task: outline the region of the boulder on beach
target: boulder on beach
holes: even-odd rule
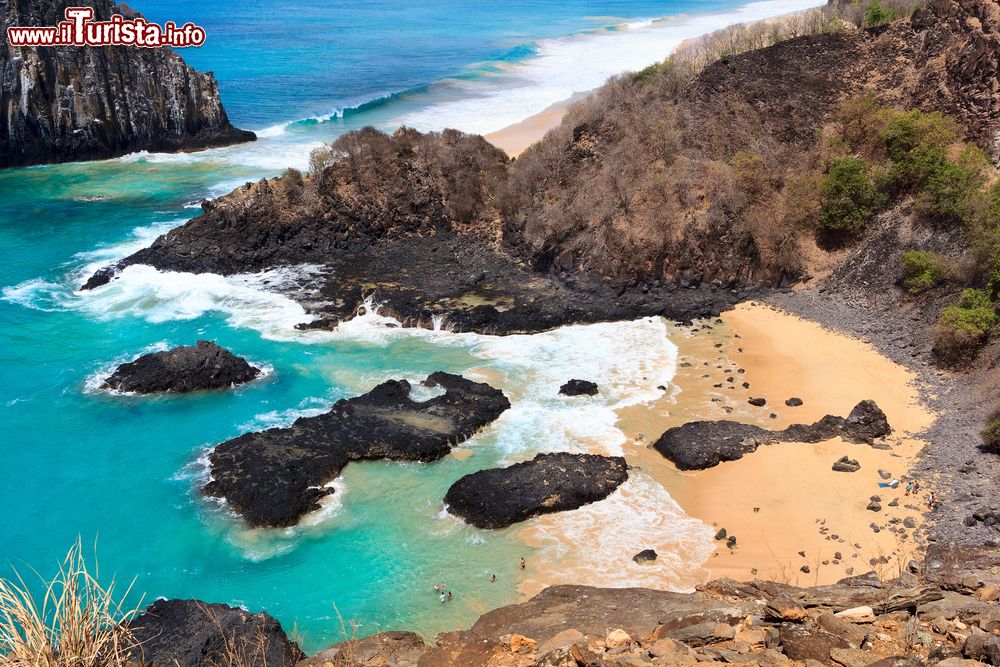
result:
[[[569,396],[587,395],[592,396],[598,394],[598,388],[597,384],[589,381],[577,379],[571,379],[560,387],[559,394]]]
[[[851,459],[846,455],[835,461],[832,467],[832,470],[840,472],[857,472],[861,467],[860,463],[855,459]]]
[[[251,365],[244,359],[210,341],[199,340],[196,345],[176,347],[170,350],[146,354],[133,361],[121,364],[103,384],[102,388],[124,392],[145,394],[163,392],[184,393],[196,391],[225,389],[252,381],[261,374],[261,370]]]
[[[698,470],[713,467],[722,462],[736,460],[756,450],[760,445],[781,442],[815,443],[837,437],[856,443],[866,443],[876,447],[875,439],[883,438],[892,432],[885,415],[872,400],[866,400],[859,403],[846,418],[827,415],[811,425],[794,424],[783,430],[773,431],[756,426],[727,420],[690,422],[667,430],[652,444],[656,450],[682,470]]]
[[[216,446],[210,454],[211,480],[203,489],[207,495],[224,499],[230,509],[240,514],[252,526],[284,527],[295,524],[302,515],[319,508],[321,500],[335,491],[330,484],[350,461],[379,460],[435,461],[449,453],[451,448],[500,416],[511,405],[501,390],[446,372],[434,372],[421,384],[445,389],[444,393],[421,403],[409,398],[411,387],[406,380],[386,381],[362,396],[340,400],[325,414],[297,419],[291,426],[244,434]]]
[[[570,510],[604,499],[628,479],[625,458],[585,454],[553,453],[536,455],[533,459],[504,468],[487,469],[464,476],[452,485],[444,499],[448,511],[481,528],[489,529],[502,528],[540,514]]]
[[[222,604],[210,604],[195,600],[161,600],[156,601],[128,623],[128,627],[138,646],[132,650],[132,659],[142,664],[176,667],[206,667],[210,665],[239,664],[248,667],[292,667],[305,657],[298,646],[288,639],[279,622],[267,613],[253,614],[245,610]]]
[[[791,397],[785,400],[785,405],[789,407],[798,407],[803,405],[802,399],[797,397]]]

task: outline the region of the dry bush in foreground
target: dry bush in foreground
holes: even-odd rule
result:
[[[128,663],[132,639],[124,624],[138,612],[138,607],[127,607],[123,604],[131,589],[131,584],[119,597],[114,579],[105,587],[98,582],[96,566],[92,574],[83,555],[79,539],[68,553],[52,580],[39,578],[44,585],[44,594],[38,600],[21,575],[15,571],[13,578],[0,580],[0,663],[13,667],[119,667]]]

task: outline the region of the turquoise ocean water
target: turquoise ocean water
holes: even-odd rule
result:
[[[591,583],[684,586],[707,552],[711,531],[682,514],[664,490],[638,474],[607,502],[544,522],[545,545],[527,548],[519,527],[493,533],[472,529],[442,513],[441,498],[454,479],[477,469],[556,450],[619,451],[624,436],[614,428],[614,408],[658,396],[655,386],[671,381],[675,351],[660,320],[577,327],[529,337],[499,338],[386,328],[373,312],[332,334],[294,332],[294,324],[308,319],[301,307],[275,290],[309,267],[231,278],[169,274],[134,266],[122,279],[90,294],[75,291],[89,271],[139,248],[198,213],[197,201],[291,166],[304,167],[311,147],[366,124],[491,132],[601,83],[608,75],[661,60],[679,40],[727,23],[782,13],[817,3],[771,1],[742,7],[725,0],[441,2],[302,2],[284,8],[273,3],[145,0],[136,7],[154,21],[194,21],[207,29],[207,45],[182,53],[191,65],[215,72],[232,122],[262,135],[254,144],[183,155],[134,155],[103,162],[0,171],[0,508],[0,576],[12,566],[49,572],[76,537],[97,546],[102,574],[132,579],[148,603],[156,596],[201,598],[266,610],[297,631],[310,651],[341,637],[335,610],[361,624],[359,633],[406,627],[429,633],[466,625],[486,609],[516,600],[518,584],[544,564],[556,581],[562,559],[600,561]],[[326,507],[292,531],[251,531],[196,491],[206,477],[202,458],[208,446],[246,431],[290,422],[393,376],[416,380],[437,369],[472,374],[506,390],[514,409],[452,456],[433,464],[352,464]],[[229,393],[161,398],[110,395],[96,388],[114,365],[148,351],[191,342],[211,338],[268,369],[267,378]],[[609,388],[600,397],[570,402],[556,397],[557,387],[570,376],[587,377]],[[652,544],[670,556],[639,574],[629,568],[629,555]],[[431,587],[444,578],[456,593],[454,602],[442,606]],[[523,554],[532,566],[523,574],[516,563]]]

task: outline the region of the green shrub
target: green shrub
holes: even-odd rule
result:
[[[984,153],[975,146],[966,146],[956,161],[944,159],[935,164],[926,166],[927,171],[922,190],[918,197],[918,206],[925,213],[939,220],[953,223],[972,222],[984,207],[984,197],[982,190],[985,180],[985,171],[989,163]]]
[[[883,198],[874,183],[869,165],[861,158],[847,157],[831,161],[827,174],[820,187],[822,202],[820,212],[820,224],[828,230],[849,233],[855,233],[861,231],[873,215],[877,213],[883,202]]]
[[[900,259],[902,270],[902,279],[905,289],[912,294],[918,294],[944,282],[948,276],[948,268],[944,261],[932,252],[922,251],[907,251],[902,254]]]
[[[915,109],[893,114],[882,133],[882,140],[885,144],[885,150],[891,160],[905,165],[918,160],[935,162],[944,157],[944,148],[958,140],[959,132],[954,120],[937,111],[928,113]]]
[[[996,325],[998,317],[989,296],[985,291],[973,289],[965,289],[958,302],[944,309],[939,318],[935,331],[934,352],[947,361],[956,362],[970,358],[985,341],[987,335],[992,327]]]
[[[1000,453],[1000,419],[994,419],[981,431],[981,435],[984,446],[991,451]]]
[[[881,4],[880,0],[873,0],[864,6],[864,26],[868,28],[886,25],[897,19],[902,17],[903,15],[898,9],[890,7],[886,7]]]

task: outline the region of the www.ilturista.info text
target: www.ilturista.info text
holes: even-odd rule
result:
[[[93,21],[94,10],[90,7],[70,7],[65,10],[66,20],[53,27],[7,27],[8,44],[15,47],[22,46],[105,46],[112,45],[156,48],[165,46],[176,47],[200,46],[205,42],[206,34],[204,29],[189,22],[179,27],[173,22],[168,22],[163,26],[148,22],[140,16],[130,20],[118,14],[112,15],[109,21]]]

